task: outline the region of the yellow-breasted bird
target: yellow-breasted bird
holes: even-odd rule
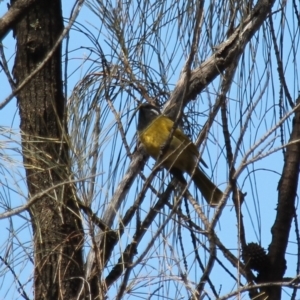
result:
[[[147,153],[155,159],[159,159],[163,166],[179,179],[184,181],[183,173],[188,173],[192,178],[195,184],[202,194],[203,196],[210,206],[215,206],[219,203],[223,196],[222,192],[206,175],[198,166],[198,161],[199,153],[197,148],[189,138],[178,128],[176,128],[172,137],[171,141],[169,137],[173,127],[174,123],[170,118],[161,114],[158,108],[150,104],[142,104],[139,108],[138,129],[138,135]],[[170,145],[166,145],[166,141],[170,141]],[[165,151],[164,150],[164,146],[166,146]]]

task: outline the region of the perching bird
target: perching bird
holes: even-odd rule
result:
[[[206,175],[198,166],[198,161],[199,153],[197,148],[189,138],[178,128],[176,128],[169,145],[166,145],[166,151],[162,151],[166,143],[169,139],[170,134],[174,124],[172,120],[166,116],[162,115],[156,107],[150,104],[142,104],[139,109],[138,128],[138,135],[147,153],[155,159],[159,159],[163,166],[178,178],[184,180],[182,174],[186,172],[191,176],[195,184],[200,191],[207,202],[211,206],[215,206],[219,203],[223,196],[222,192]]]

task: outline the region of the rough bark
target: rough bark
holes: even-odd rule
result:
[[[295,110],[295,115],[293,121],[293,126],[289,144],[286,149],[284,165],[282,175],[278,187],[278,202],[276,218],[271,230],[272,236],[272,240],[269,249],[268,257],[269,265],[258,274],[258,282],[266,283],[269,282],[283,282],[283,278],[286,270],[286,261],[285,257],[292,221],[295,216],[295,204],[299,177],[300,157],[300,149],[299,145],[300,141],[300,96],[297,101],[297,107]],[[264,294],[261,299],[281,300],[281,286],[277,285],[278,286],[272,286],[262,289]]]
[[[17,0],[19,1],[15,1],[8,11],[4,16],[0,18],[0,40],[4,40],[3,39],[6,35],[15,25],[26,13],[37,1],[38,0]]]
[[[75,298],[83,282],[83,263],[82,252],[83,234],[81,218],[72,184],[61,184],[70,180],[70,163],[68,159],[68,145],[66,137],[66,128],[64,124],[65,102],[62,91],[61,58],[61,46],[45,66],[17,96],[21,122],[20,126],[22,134],[22,148],[30,198],[52,187],[51,192],[45,193],[30,208],[34,238],[34,256],[35,261],[34,282],[35,299],[71,299]],[[15,27],[15,35],[17,39],[17,50],[14,70],[14,74],[17,84],[25,79],[43,60],[56,41],[63,29],[61,6],[60,0],[48,1],[40,1],[31,8],[26,15]]]

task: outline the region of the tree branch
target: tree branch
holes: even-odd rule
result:
[[[16,24],[26,13],[31,7],[33,5],[37,2],[39,1],[36,0],[18,0],[14,2],[12,6],[10,6],[8,12],[1,18],[0,19],[0,41],[2,41],[4,37],[8,34],[9,31],[13,29]]]
[[[286,264],[285,255],[292,221],[295,215],[295,202],[299,177],[300,157],[300,151],[299,142],[293,144],[293,141],[300,141],[300,109],[298,106],[295,111],[295,116],[293,122],[293,127],[290,139],[290,142],[286,149],[285,161],[281,178],[279,182],[278,189],[279,193],[278,198],[278,203],[276,219],[271,231],[272,233],[272,240],[270,245],[268,254],[270,263],[270,267],[259,275],[259,282],[274,282],[282,280],[284,274],[286,269]],[[281,287],[275,286],[266,289],[266,292],[270,299],[280,299],[281,291]],[[297,101],[297,107],[300,102],[300,96]]]
[[[183,101],[183,107],[190,101],[194,99],[203,89],[232,64],[241,54],[244,50],[247,44],[266,19],[275,1],[273,0],[260,0],[254,8],[239,26],[235,30],[228,39],[215,48],[217,50],[207,60],[202,63],[200,67],[192,71],[189,84],[189,89],[185,96],[183,95],[185,87],[184,81],[182,77],[179,80],[169,100],[168,106],[165,113],[171,117],[176,116],[178,112],[176,111],[178,101]]]

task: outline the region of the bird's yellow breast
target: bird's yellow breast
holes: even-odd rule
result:
[[[165,128],[164,129],[163,123],[160,117],[156,119],[141,133],[139,135],[140,140],[143,144],[147,153],[151,156],[156,159],[159,157],[162,146],[164,145],[168,137],[169,133]]]
[[[168,140],[170,135],[171,130],[173,126],[173,122],[168,118],[164,116],[159,116],[142,132],[139,133],[139,137],[144,146],[147,153],[155,159],[160,158],[166,168],[170,168],[174,167],[185,172],[191,173],[189,172],[194,169],[195,165],[195,159],[194,146],[188,138],[178,129],[176,129],[171,140],[169,145],[168,145],[166,153],[162,153],[163,148]],[[163,154],[162,158],[160,156]]]

